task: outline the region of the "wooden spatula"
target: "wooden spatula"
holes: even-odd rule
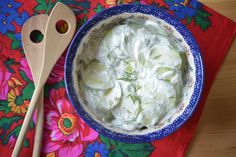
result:
[[[53,67],[58,59],[64,51],[68,45],[72,38],[74,34],[76,26],[76,19],[74,14],[70,8],[61,3],[57,3],[55,7],[53,9],[49,17],[46,28],[45,39],[45,43],[43,60],[42,69],[43,70],[39,71],[40,75],[38,83],[37,83],[27,112],[20,132],[14,149],[12,155],[13,157],[17,157],[19,153],[25,136],[27,131],[28,126],[32,117],[34,110],[35,109],[37,100],[46,81]],[[56,28],[56,23],[61,20],[65,21],[68,25],[69,27],[66,33],[59,33]]]
[[[43,58],[44,52],[43,54],[45,43],[45,41],[42,37],[41,41],[37,41],[32,39],[32,36],[42,35],[43,37],[45,34],[46,25],[48,20],[48,15],[44,14],[40,14],[42,15],[37,15],[30,18],[25,22],[22,28],[22,43],[26,58],[32,73],[33,79],[35,84],[37,84],[40,78],[39,72],[37,72],[42,70]],[[33,157],[40,157],[42,138],[43,131],[44,111],[43,90],[42,90],[37,102],[38,107],[37,110],[37,119],[35,136],[34,141],[33,153]],[[42,34],[37,34],[37,33],[41,33]]]

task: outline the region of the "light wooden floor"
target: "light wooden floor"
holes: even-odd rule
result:
[[[202,116],[195,136],[187,153],[187,157],[236,157],[236,40],[234,40],[230,50],[218,74],[210,93]],[[203,3],[236,22],[236,0],[199,0]]]

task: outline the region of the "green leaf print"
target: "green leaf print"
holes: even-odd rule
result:
[[[52,2],[52,0],[48,0],[48,2],[44,0],[36,0],[37,3],[38,1],[38,5],[33,9],[36,11],[46,13],[48,14],[55,5],[57,2],[61,2],[63,0],[59,0]]]
[[[28,147],[29,149],[30,144],[29,143],[29,139],[27,138],[25,138],[23,145],[24,147]]]
[[[145,157],[149,156],[154,149],[154,147],[149,143],[141,143],[137,144],[125,143],[117,141],[111,139],[100,135],[100,139],[105,145],[106,143],[106,148],[110,150],[110,152],[109,156],[112,157]]]
[[[45,98],[49,98],[49,94],[50,86],[47,82],[44,87],[44,96]]]
[[[186,17],[186,23],[189,24],[192,22],[192,18],[188,17]]]
[[[11,47],[12,49],[16,49],[20,48],[20,45],[21,41],[17,40],[14,35],[14,33],[7,33],[7,35],[11,40],[12,38]]]
[[[47,83],[45,84],[44,89],[44,96],[47,98],[49,98],[49,92],[52,88],[53,89],[65,88],[65,84],[64,80],[61,81],[56,83],[52,85],[51,85]]]
[[[54,1],[50,0],[47,1],[43,0],[35,0],[39,3],[38,4],[34,9],[35,11],[40,12],[46,13],[48,14],[50,12],[57,2],[59,2],[63,3],[67,5],[74,11],[75,11],[75,14],[78,14],[82,12],[85,13],[87,13],[87,9],[91,8],[90,7],[90,3],[91,3],[90,1],[82,0],[78,1],[72,0],[58,0]]]
[[[9,108],[8,105],[8,101],[0,101],[0,111],[2,111],[6,114],[10,112],[11,110],[10,106]]]
[[[81,7],[85,9],[89,9],[90,7],[90,3],[92,2],[85,0],[76,1],[74,0],[62,0],[62,2],[68,5],[72,6]]]
[[[15,72],[11,67],[11,65],[15,63],[15,60],[13,59],[8,59],[4,61],[4,64],[7,69],[10,73],[15,73]]]
[[[94,8],[94,10],[97,14],[98,13],[102,11],[103,9],[104,11],[104,8],[99,2],[96,8]]]
[[[32,82],[27,76],[24,71],[20,71],[20,74],[23,79],[27,82],[32,83]]]
[[[2,144],[5,145],[9,142],[10,137],[12,136],[16,138],[18,137],[21,127],[22,126],[18,126],[16,127],[6,136],[7,137],[2,140]]]
[[[22,91],[22,99],[25,100],[30,100],[32,97],[33,92],[35,87],[33,83],[28,83],[24,88]]]
[[[105,144],[107,149],[109,150],[111,147],[110,140],[109,139],[105,137],[100,135],[100,140]]]
[[[64,80],[61,81],[56,83],[51,86],[51,88],[55,89],[64,88],[65,88],[65,84]]]
[[[194,17],[195,23],[195,24],[200,26],[202,30],[206,31],[211,25],[211,20],[210,22],[209,16],[210,16],[212,15],[204,10],[198,10],[196,16]]]
[[[3,139],[2,144],[5,145],[9,142],[11,136],[14,136],[12,137],[17,138],[19,134],[21,129],[21,125],[20,125],[16,127],[5,137],[7,138]],[[25,147],[29,147],[29,139],[27,138],[25,138],[23,145]]]
[[[37,3],[38,1],[38,5],[33,9],[38,11],[45,10],[47,9],[47,4],[45,0],[36,0]]]
[[[88,17],[86,16],[84,16],[81,22],[82,22],[83,25],[88,19]]]
[[[32,121],[34,120],[31,120],[29,126],[30,129],[33,129],[35,126],[34,122]]]
[[[10,128],[13,123],[17,123],[18,121],[22,119],[22,117],[20,116],[16,116],[14,117],[1,117],[0,122],[0,129],[2,129],[2,131],[0,137],[1,140],[5,138],[3,137],[5,137],[7,132]]]
[[[130,157],[144,157],[149,156],[151,152],[152,152],[154,148],[153,147],[150,143],[132,144],[129,144],[125,143],[123,145],[122,144],[120,149],[121,151],[122,152]]]
[[[4,62],[9,65],[10,65],[14,63],[15,59],[8,59]]]
[[[11,48],[14,49],[18,49],[20,46],[20,41],[18,40],[13,40],[11,44]]]
[[[211,14],[202,9],[200,10],[198,10],[197,13],[198,14],[203,17],[206,18],[210,16],[211,16]]]

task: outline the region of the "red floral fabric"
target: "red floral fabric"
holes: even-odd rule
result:
[[[57,156],[67,156],[104,157],[108,156],[113,157],[149,157],[180,157],[184,156],[187,148],[194,134],[208,94],[211,86],[229,48],[235,36],[236,28],[236,24],[232,21],[195,0],[32,0],[28,1],[22,0],[1,0],[0,3],[0,156],[11,156],[22,123],[24,119],[34,88],[32,77],[22,48],[21,39],[21,29],[23,24],[30,16],[43,13],[49,14],[56,2],[61,2],[69,6],[76,14],[78,26],[80,26],[90,18],[99,12],[106,8],[121,4],[136,3],[140,3],[150,5],[161,8],[167,11],[177,18],[190,29],[198,43],[203,57],[205,68],[205,84],[201,100],[196,110],[192,116],[185,125],[169,136],[160,140],[148,143],[133,144],[116,141],[100,135],[88,126],[77,114],[71,104],[66,94],[64,81],[63,70],[65,59],[65,54],[60,58],[51,73],[45,87],[45,116],[43,142],[41,156],[46,156],[50,157]],[[34,116],[25,140],[20,156],[25,157],[32,156],[32,152],[35,129],[36,116]]]

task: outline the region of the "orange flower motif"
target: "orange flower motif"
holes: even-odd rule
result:
[[[190,0],[184,0],[184,2],[181,2],[179,3],[185,6],[187,6],[187,5],[189,1]]]
[[[74,114],[68,113],[63,113],[60,118],[58,122],[58,126],[63,133],[64,135],[68,135],[72,134],[74,130],[75,130],[77,126],[75,125],[79,122],[77,122],[77,118]]]
[[[8,85],[10,90],[9,90],[7,98],[8,98],[8,104],[9,102],[8,106],[11,107],[11,111],[14,113],[21,114],[25,114],[27,112],[27,108],[28,108],[30,102],[27,100],[23,100],[22,96],[21,95],[20,89],[21,89],[23,85],[22,84],[20,81],[13,77],[8,81]]]
[[[111,6],[115,6],[121,4],[128,4],[136,1],[134,0],[106,0],[106,4],[110,5]]]
[[[50,152],[52,153],[49,153],[45,156],[48,157],[55,157],[55,155],[56,157],[55,152]]]
[[[46,153],[56,152],[56,155],[61,157],[70,156],[74,157],[80,156],[83,151],[83,143],[86,142],[95,140],[98,136],[98,133],[91,129],[77,114],[75,110],[70,102],[66,96],[66,92],[64,88],[60,88],[58,89],[54,89],[50,90],[49,96],[49,100],[45,106],[45,111],[46,121],[44,126],[45,130],[45,139],[42,150]]]

